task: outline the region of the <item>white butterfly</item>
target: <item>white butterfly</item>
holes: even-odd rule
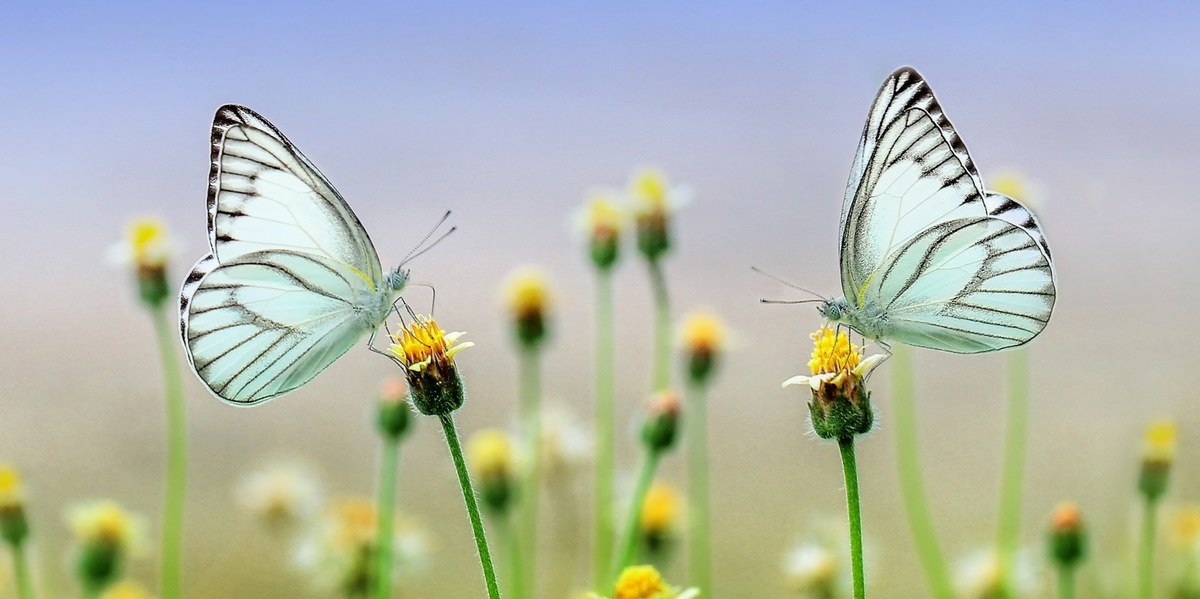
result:
[[[1020,346],[1036,336],[1048,323],[1056,293],[1050,252],[1034,215],[1014,199],[985,190],[968,152],[921,75],[907,66],[894,72],[884,83],[870,111],[852,169],[843,204],[840,239],[841,278],[844,297],[824,302],[819,309],[829,321],[845,323],[867,338],[959,353],[978,353]]]
[[[244,106],[226,105],[217,110],[212,129],[211,165],[207,203],[210,253],[195,263],[180,292],[180,325],[183,344],[192,368],[214,395],[236,405],[253,405],[280,396],[308,382],[384,321],[407,280],[407,271],[397,268],[385,274],[370,238],[352,210],[330,183],[273,124]]]

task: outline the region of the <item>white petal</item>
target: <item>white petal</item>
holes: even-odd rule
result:
[[[805,385],[810,384],[810,379],[814,378],[807,375],[798,375],[788,379],[783,382],[781,386],[784,387],[795,385]]]

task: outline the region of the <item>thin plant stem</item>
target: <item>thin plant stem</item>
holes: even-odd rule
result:
[[[998,565],[998,577],[1005,595],[1010,593],[1012,586],[1012,567],[1018,549],[1024,473],[1026,458],[1028,430],[1029,366],[1028,351],[1023,348],[1008,353],[1007,370],[1007,407],[1004,458],[1002,473],[997,533]]]
[[[894,423],[897,446],[897,460],[902,496],[910,529],[925,576],[933,597],[937,599],[953,599],[955,595],[945,564],[928,507],[920,471],[915,412],[913,367],[910,351],[907,347],[899,346],[894,351],[892,361]]]
[[[520,536],[525,543],[523,580],[525,585],[520,595],[524,597],[535,597],[537,588],[538,509],[541,486],[541,423],[540,354],[536,348],[527,348],[520,352],[520,408],[525,455],[528,460],[528,469],[525,475],[521,491],[518,496],[520,516],[519,526]]]
[[[1139,553],[1139,586],[1140,590],[1139,597],[1143,599],[1152,599],[1153,595],[1154,556],[1156,539],[1157,500],[1145,497],[1141,542]]]
[[[865,599],[865,583],[862,548],[861,508],[856,460],[853,437],[841,437],[838,441],[844,473],[850,537],[850,547],[853,582],[853,590],[855,599]]]
[[[479,508],[477,498],[468,471],[457,429],[452,414],[442,414],[439,418],[456,471],[473,532],[483,575],[489,599],[497,599],[501,597],[494,566]]]
[[[379,475],[377,533],[377,561],[374,577],[374,598],[385,599],[391,596],[392,585],[391,568],[393,559],[394,527],[399,446],[400,442],[398,438],[385,435],[381,452],[381,469]]]
[[[164,376],[167,414],[168,438],[168,448],[160,578],[160,588],[162,599],[178,599],[181,595],[183,525],[187,463],[186,414],[179,367],[174,349],[176,341],[175,331],[165,309],[152,309]]]
[[[608,270],[600,270],[597,277],[596,290],[596,354],[595,377],[596,393],[595,414],[596,456],[594,521],[593,588],[601,588],[610,569],[614,542],[615,456],[614,357],[615,350],[612,279]]]
[[[1075,567],[1060,567],[1058,574],[1058,592],[1057,599],[1074,599],[1075,595]]]
[[[522,554],[519,537],[514,529],[514,511],[506,514],[498,514],[495,519],[496,527],[501,537],[501,542],[506,548],[508,555],[506,561],[508,581],[506,587],[510,596],[514,599],[524,599],[524,568],[521,558]]]
[[[666,279],[659,260],[649,260],[649,268],[653,289],[655,312],[654,367],[651,392],[656,392],[666,389],[670,384],[670,329],[671,323],[669,297]]]
[[[646,495],[655,475],[661,454],[659,450],[649,449],[645,453],[630,503],[623,535],[619,546],[620,555],[610,576],[609,588],[615,583],[616,579],[624,569],[630,566],[635,558],[638,538],[637,534],[642,508]]]
[[[686,413],[692,421],[685,429],[688,439],[687,447],[690,540],[689,553],[689,575],[691,582],[708,595],[712,596],[712,563],[711,556],[709,463],[707,409],[707,388],[702,384],[692,386],[690,406]]]
[[[12,551],[13,567],[15,580],[19,599],[32,599],[35,597],[28,562],[23,543],[13,545]]]

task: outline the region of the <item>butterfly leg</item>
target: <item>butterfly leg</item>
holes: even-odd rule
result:
[[[378,330],[377,326],[371,333],[368,339],[367,344],[368,349],[377,354],[382,355],[388,358],[399,365],[403,366],[393,353],[389,351],[380,349],[373,345]],[[384,325],[386,329],[386,321]],[[390,331],[389,332],[389,336],[391,336]]]

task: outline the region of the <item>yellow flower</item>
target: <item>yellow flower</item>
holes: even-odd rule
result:
[[[688,373],[693,384],[702,384],[707,381],[714,371],[717,359],[724,349],[726,333],[724,324],[718,317],[709,312],[700,311],[689,314],[685,319],[682,329],[682,343],[687,361]]]
[[[373,500],[360,497],[344,497],[331,502],[322,518],[300,542],[295,558],[297,565],[311,573],[318,585],[327,589],[337,589],[340,593],[359,595],[371,587],[371,579],[377,548],[377,512]],[[393,571],[397,573],[419,567],[428,549],[425,533],[410,521],[399,516],[396,520],[393,550]]]
[[[1173,461],[1176,451],[1176,443],[1177,431],[1175,423],[1166,419],[1152,423],[1146,430],[1143,457],[1145,461],[1169,463]]]
[[[1181,549],[1189,549],[1195,547],[1200,540],[1200,505],[1194,504],[1188,504],[1178,508],[1173,515],[1169,525],[1172,543]]]
[[[663,173],[659,169],[645,168],[636,172],[629,185],[628,192],[632,202],[638,233],[638,248],[650,260],[655,261],[670,248],[669,227],[670,217],[683,201],[685,194],[681,189],[672,187]]]
[[[100,595],[100,599],[151,599],[151,594],[147,591],[145,587],[138,583],[130,580],[126,580],[117,583],[109,587]]]
[[[431,318],[415,315],[411,324],[392,337],[394,342],[389,348],[397,362],[404,367],[412,401],[419,411],[427,415],[445,415],[460,407],[465,399],[465,391],[454,360],[455,354],[475,344],[469,342],[460,343],[463,332],[446,332]]]
[[[306,523],[314,517],[320,506],[321,496],[320,487],[315,477],[308,469],[296,464],[280,464],[253,473],[246,477],[237,490],[237,501],[271,528],[276,529]]]
[[[110,500],[100,500],[76,506],[69,511],[68,520],[77,538],[85,545],[107,545],[124,552],[137,552],[145,545],[145,525],[141,518],[124,510],[119,504]]]
[[[612,599],[692,599],[699,596],[699,591],[695,588],[682,591],[668,585],[653,566],[645,565],[635,565],[624,569],[618,579]]]
[[[643,536],[650,537],[663,537],[674,527],[678,519],[682,501],[678,491],[670,485],[661,481],[655,481],[647,492],[641,508],[640,519],[640,529]]]
[[[332,503],[331,514],[334,527],[331,539],[336,546],[346,548],[366,546],[374,542],[377,530],[377,516],[375,504],[371,500],[363,498],[343,498]]]
[[[878,354],[863,358],[862,349],[850,342],[849,333],[825,325],[811,335],[814,342],[814,348],[808,365],[812,375],[799,375],[783,381],[783,387],[806,384],[811,388],[812,398],[809,404],[814,432],[822,438],[842,438],[869,432],[874,420],[869,401],[870,395],[865,386],[865,378],[886,356]]]
[[[619,256],[619,238],[624,227],[625,213],[620,203],[615,200],[615,193],[603,189],[603,191],[593,191],[589,196],[587,202],[578,219],[579,227],[587,238],[592,261],[600,270],[607,270],[614,265]]]
[[[170,256],[171,250],[170,238],[165,224],[162,220],[152,217],[142,217],[134,220],[128,225],[126,233],[126,242],[132,262],[138,269],[152,269],[163,268]]]
[[[24,501],[23,485],[19,474],[16,469],[6,464],[0,464],[0,510],[22,507]]]
[[[1041,199],[1042,195],[1039,191],[1039,186],[1019,172],[1010,170],[999,172],[986,183],[988,190],[1006,195],[1018,201],[1027,208],[1036,212],[1036,209],[1041,207]]]
[[[547,316],[551,300],[548,279],[540,269],[530,266],[525,266],[517,269],[510,274],[504,286],[505,303],[511,315],[517,340],[525,348],[534,348],[547,338]]]
[[[480,479],[495,478],[510,478],[514,472],[513,461],[512,437],[505,431],[498,429],[485,429],[473,435],[468,442],[467,450],[469,457],[469,462],[476,475]]]

